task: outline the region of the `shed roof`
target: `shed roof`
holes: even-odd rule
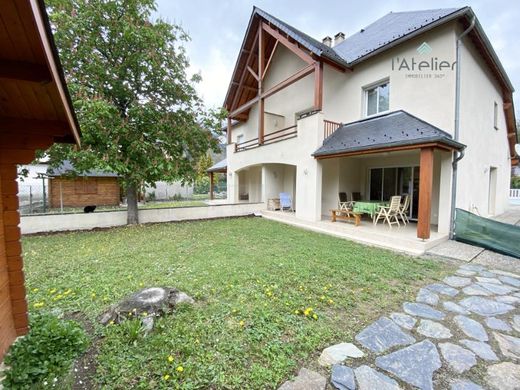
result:
[[[325,139],[322,146],[314,152],[313,156],[317,158],[353,152],[358,152],[386,148],[417,145],[428,143],[440,143],[454,149],[464,149],[464,145],[453,140],[450,134],[402,110],[400,110],[369,118],[343,125],[331,135]]]
[[[223,159],[215,164],[209,168],[207,170],[208,174],[210,172],[222,172],[227,171],[227,159]]]
[[[50,177],[70,176],[87,177],[120,177],[117,173],[107,171],[99,170],[91,170],[84,172],[80,173],[75,171],[73,164],[69,161],[65,160],[62,164],[55,168],[48,167],[47,174]]]

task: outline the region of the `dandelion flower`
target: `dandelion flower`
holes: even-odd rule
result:
[[[184,371],[184,368],[182,366],[178,366],[176,369],[176,371],[180,373]]]
[[[92,293],[91,296],[93,298],[97,297],[96,296],[96,293]]]
[[[49,293],[50,294],[54,294],[57,290],[54,288],[50,290]]]
[[[142,313],[142,316],[146,317],[147,315],[148,317],[148,313],[146,311]]]
[[[325,296],[321,296],[320,299],[320,300],[324,301],[322,300],[325,300]]]
[[[295,314],[297,315],[300,314],[300,310],[295,310],[294,313]]]
[[[174,357],[170,355],[167,359],[169,363],[172,363],[174,361]]]
[[[114,320],[112,320],[110,321],[109,322],[110,325],[114,325]]]
[[[163,380],[167,380],[171,377],[169,376],[171,375],[167,374],[163,376]]]
[[[331,299],[329,299],[328,302],[329,304],[333,304],[335,302]]]
[[[143,287],[144,285],[143,281],[142,283],[141,281],[139,284],[140,287]]]
[[[33,292],[35,293],[39,291],[39,289],[37,288],[33,288],[32,291]]]
[[[314,320],[317,320],[318,318],[317,314],[313,314],[312,317]]]
[[[242,328],[245,324],[246,323],[242,320],[240,320],[239,324]]]
[[[309,316],[313,310],[313,309],[314,308],[310,307],[304,310],[304,314],[305,316]]]

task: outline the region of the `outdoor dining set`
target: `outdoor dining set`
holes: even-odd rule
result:
[[[392,196],[388,202],[383,201],[361,200],[361,194],[353,192],[350,201],[346,192],[340,192],[339,195],[338,209],[331,209],[331,219],[334,223],[337,220],[353,220],[356,226],[360,225],[362,215],[365,214],[369,215],[375,225],[381,220],[383,224],[386,223],[391,227],[394,225],[401,226],[401,222],[404,226],[410,222],[408,216],[410,205],[410,198],[408,194]]]

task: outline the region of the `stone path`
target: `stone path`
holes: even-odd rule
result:
[[[451,276],[447,277],[440,283],[429,284],[419,291],[415,302],[405,302],[402,306],[402,312],[392,313],[381,317],[357,334],[353,343],[344,342],[325,348],[317,362],[331,373],[329,380],[317,372],[302,369],[296,378],[283,384],[280,389],[287,390],[303,389],[312,390],[334,389],[345,390],[400,389],[438,389],[465,390],[488,389],[505,390],[520,389],[520,275],[489,268],[475,264],[464,264]]]

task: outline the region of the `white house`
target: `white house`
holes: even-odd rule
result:
[[[409,217],[416,222],[416,236],[427,241],[434,232],[437,237],[448,237],[455,207],[490,216],[502,213],[508,204],[508,189],[516,139],[512,84],[471,8],[447,9],[389,13],[350,37],[340,33],[319,41],[255,7],[252,13],[224,103],[229,114],[227,156],[228,202],[265,202],[285,191],[292,195],[296,221],[317,222],[325,219],[331,209],[337,208],[339,192],[356,193],[362,199],[370,201],[387,201],[392,195],[409,194],[411,201]]]

